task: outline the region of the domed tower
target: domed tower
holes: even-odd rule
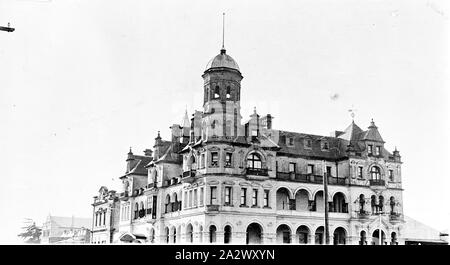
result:
[[[222,47],[219,54],[209,61],[202,76],[204,80],[204,115],[202,127],[203,129],[203,138],[212,139],[209,137],[216,138],[220,138],[221,140],[232,139],[241,135],[241,130],[240,99],[241,80],[243,79],[238,65],[234,59],[226,53],[225,47]]]

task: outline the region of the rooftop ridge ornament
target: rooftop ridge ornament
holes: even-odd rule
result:
[[[353,103],[351,107],[348,111],[349,113],[350,111],[350,115],[352,119],[352,122],[354,122],[355,113],[357,110],[356,108],[355,110]]]

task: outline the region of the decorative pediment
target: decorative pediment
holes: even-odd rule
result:
[[[251,186],[251,182],[245,181],[243,181],[238,184],[241,186]]]
[[[220,148],[216,146],[213,146],[206,148],[210,151],[220,151]]]
[[[209,185],[218,185],[219,183],[219,181],[215,180],[211,180],[206,183]]]
[[[231,147],[228,147],[224,148],[224,150],[230,152],[234,152],[235,150],[235,148]]]
[[[235,182],[230,180],[227,180],[223,181],[223,184],[228,185],[234,185],[235,183]]]

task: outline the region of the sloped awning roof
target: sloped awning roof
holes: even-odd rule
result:
[[[119,241],[126,243],[140,243],[139,239],[140,240],[146,240],[147,237],[144,235],[140,234],[128,233],[129,232],[125,233],[121,236],[120,235]]]

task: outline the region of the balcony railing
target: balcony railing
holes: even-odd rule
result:
[[[401,214],[399,213],[394,212],[390,212],[389,217],[390,221],[397,221],[401,220]]]
[[[367,211],[363,210],[359,210],[358,212],[357,210],[357,217],[361,219],[368,219],[371,215],[371,213]]]
[[[277,172],[276,175],[277,179],[289,181],[301,182],[306,183],[315,183],[319,184],[323,183],[323,176],[319,175],[310,174],[306,174],[291,172],[290,173],[286,172]],[[344,178],[340,178],[328,176],[328,184],[335,185],[345,185],[346,183],[346,179]]]
[[[266,168],[246,168],[246,174],[249,175],[266,176],[268,176],[268,169]]]
[[[213,211],[218,211],[219,209],[219,205],[208,205],[207,204],[206,209],[208,212]]]
[[[182,177],[185,178],[191,177],[195,177],[196,173],[196,170],[189,170],[191,171],[187,171],[183,172],[183,173]]]
[[[379,179],[372,179],[368,182],[370,182],[370,186],[385,186],[385,180]]]

